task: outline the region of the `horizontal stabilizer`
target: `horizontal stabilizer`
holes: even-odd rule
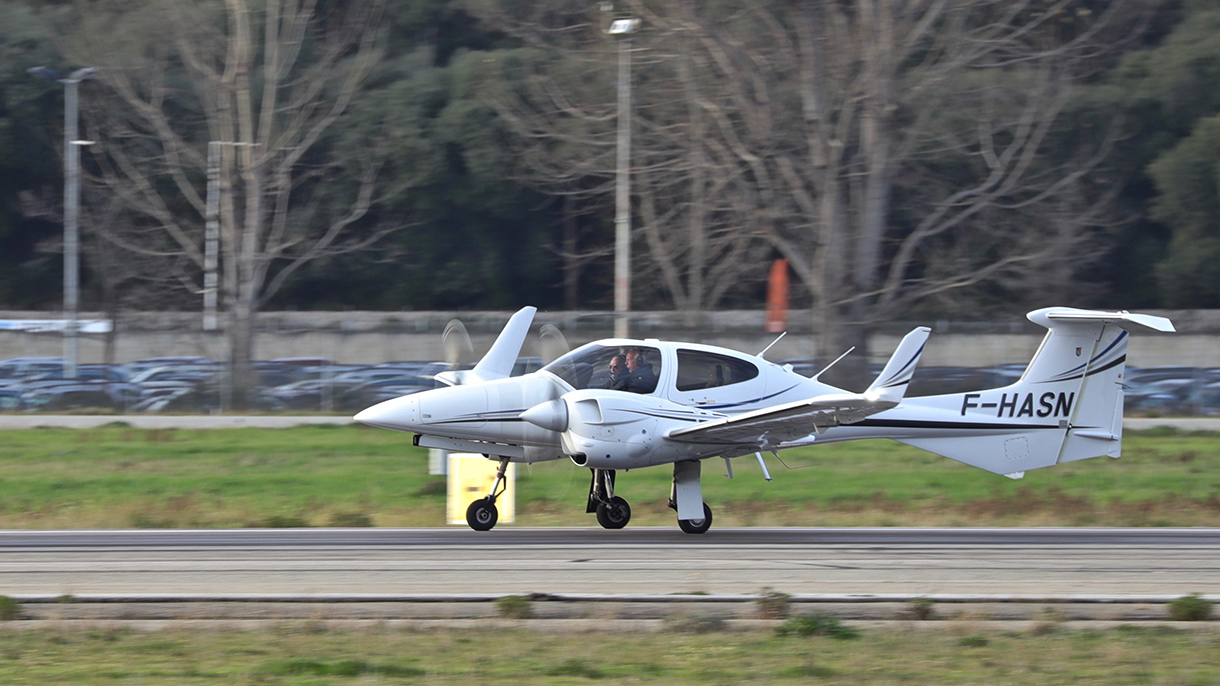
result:
[[[1050,327],[1045,323],[1038,320],[1044,315],[1046,319],[1066,321],[1075,320],[1082,320],[1098,322],[1112,322],[1117,323],[1128,322],[1140,325],[1161,332],[1175,332],[1175,328],[1169,319],[1158,316],[1120,311],[1116,312],[1060,308],[1048,308],[1032,312],[1028,316],[1031,320]]]

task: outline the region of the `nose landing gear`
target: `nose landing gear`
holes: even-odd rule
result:
[[[489,495],[484,498],[473,501],[467,508],[466,517],[469,526],[476,531],[487,531],[493,528],[498,520],[498,511],[495,503],[498,496],[502,494],[507,488],[506,477],[506,472],[509,462],[509,458],[500,458],[499,467]]]
[[[592,478],[587,508],[587,512],[595,512],[598,523],[605,529],[620,529],[626,526],[631,517],[631,508],[625,499],[614,495],[615,470],[603,469],[592,469]]]

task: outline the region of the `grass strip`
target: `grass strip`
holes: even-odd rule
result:
[[[427,475],[427,451],[411,446],[409,435],[357,426],[323,425],[282,429],[144,430],[118,424],[87,430],[43,428],[0,432],[0,528],[31,529],[276,527],[281,526],[444,526],[446,491],[444,477]],[[719,459],[704,462],[704,494],[721,526],[1214,526],[1220,517],[1220,435],[1157,430],[1127,433],[1122,460],[1100,458],[1027,473],[1023,481],[1007,480],[895,442],[876,440],[814,446],[783,453],[788,469],[769,457],[774,482],[765,482],[752,456],[734,461],[735,479],[725,479]],[[518,526],[570,525],[583,522],[588,473],[565,460],[522,466],[517,484]],[[616,491],[632,502],[633,525],[672,525],[674,513],[665,507],[672,470],[660,467],[619,473]]]
[[[575,634],[562,637],[520,629],[464,631],[328,630],[304,624],[263,631],[184,631],[172,629],[146,633],[127,629],[10,631],[0,635],[0,683],[11,684],[313,684],[412,683],[446,684],[505,683],[528,685],[604,683],[681,684],[945,684],[1212,684],[1220,682],[1220,634],[1159,628],[1122,627],[1114,630],[1065,630],[1049,625],[1025,632],[986,632],[965,621],[925,630],[871,629],[849,637],[760,631],[695,633],[675,631],[651,634]]]

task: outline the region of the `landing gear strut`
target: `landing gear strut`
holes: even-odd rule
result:
[[[690,534],[703,534],[710,528],[712,521],[712,513],[710,507],[702,500],[700,480],[700,461],[674,462],[674,477],[668,506],[677,511],[678,525],[683,532]]]
[[[498,511],[495,503],[498,496],[502,494],[507,488],[506,478],[506,472],[509,462],[509,458],[503,457],[499,459],[499,468],[490,492],[487,497],[473,501],[468,507],[466,515],[468,525],[475,531],[486,531],[492,529],[498,521]]]
[[[587,508],[586,512],[595,512],[599,524],[605,529],[621,529],[629,522],[631,515],[631,508],[625,499],[614,495],[615,470],[592,469],[592,477]]]

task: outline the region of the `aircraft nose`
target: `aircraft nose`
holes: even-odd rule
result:
[[[412,396],[405,396],[386,401],[370,407],[353,416],[355,421],[380,428],[403,431],[412,431],[418,429],[420,416],[418,400]]]

